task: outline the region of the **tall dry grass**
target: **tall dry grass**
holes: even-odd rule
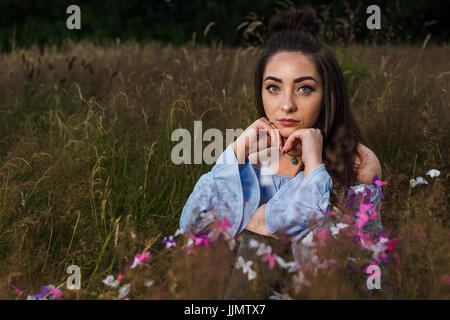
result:
[[[65,287],[67,266],[74,264],[81,267],[83,289],[66,293],[68,298],[88,299],[117,297],[100,281],[110,274],[116,275],[144,249],[151,251],[153,259],[148,268],[142,267],[141,273],[127,279],[132,283],[131,298],[221,298],[235,257],[222,243],[212,244],[217,250],[199,249],[198,255],[187,255],[177,249],[169,253],[160,240],[176,231],[181,210],[200,175],[211,169],[211,165],[175,165],[170,161],[171,133],[177,128],[187,128],[192,134],[194,120],[203,120],[203,129],[245,128],[258,117],[253,101],[252,68],[259,49],[254,47],[234,49],[214,45],[210,48],[190,44],[182,48],[164,47],[156,43],[141,46],[130,43],[96,47],[89,43],[73,44],[61,52],[51,48],[14,51],[0,57],[0,260],[0,298],[17,298],[11,284],[27,293],[38,293],[41,286],[51,283]],[[449,47],[363,46],[333,47],[349,84],[353,111],[373,150],[382,163],[385,197],[381,212],[384,229],[401,240],[395,247],[396,261],[388,265],[389,279],[395,297],[403,299],[449,299],[448,286],[442,279],[449,271],[448,170],[448,141],[450,59]],[[360,291],[352,289],[355,282],[345,285],[348,274],[320,278],[298,298],[360,298]],[[429,184],[412,188],[409,179],[424,175],[431,168],[440,170],[441,176],[429,180]],[[152,289],[142,287],[142,280],[154,278]]]

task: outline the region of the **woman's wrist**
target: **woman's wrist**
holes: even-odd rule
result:
[[[306,176],[323,163],[318,161],[317,162],[305,164],[305,167],[303,177],[303,181],[306,177]]]

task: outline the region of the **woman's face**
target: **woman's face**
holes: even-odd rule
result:
[[[323,94],[322,81],[313,63],[303,55],[297,52],[280,52],[273,56],[267,63],[263,77],[262,94],[262,99],[265,112],[267,116],[279,130],[282,137],[287,137],[296,130],[302,128],[311,128],[316,122],[320,114],[320,110]],[[282,118],[291,119],[298,121],[291,124],[280,121]]]

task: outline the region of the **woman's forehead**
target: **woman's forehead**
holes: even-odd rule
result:
[[[309,76],[318,77],[315,65],[309,58],[302,54],[297,52],[281,52],[274,55],[268,62],[266,66],[264,74],[264,78],[268,76],[272,76],[280,79],[284,78],[288,80],[297,78],[301,76]]]

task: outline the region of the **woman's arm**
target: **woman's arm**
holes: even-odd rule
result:
[[[324,164],[321,165],[312,170],[308,176],[303,179],[303,173],[301,173],[292,180],[286,187],[281,189],[267,204],[265,217],[268,231],[272,233],[277,234],[285,232],[286,236],[296,241],[300,239],[309,232],[308,225],[311,220],[315,216],[319,221],[326,216],[322,213],[327,211],[329,206],[329,197],[332,186],[332,180],[325,168]]]
[[[208,212],[212,212],[216,213],[216,217],[222,221],[226,216],[233,226],[227,230],[233,238],[244,229],[246,221],[244,217],[248,217],[257,210],[260,199],[260,191],[258,181],[256,175],[247,161],[239,170],[237,158],[232,147],[231,143],[218,159],[211,171],[201,176],[184,206],[180,220],[180,227],[185,231],[191,231],[195,232],[205,227],[205,223],[202,222],[203,213]]]
[[[278,237],[274,234],[269,232],[267,225],[265,216],[267,204],[262,204],[257,210],[251,217],[245,228],[246,229],[255,233],[261,234],[261,235],[273,237],[273,238],[278,239]]]

